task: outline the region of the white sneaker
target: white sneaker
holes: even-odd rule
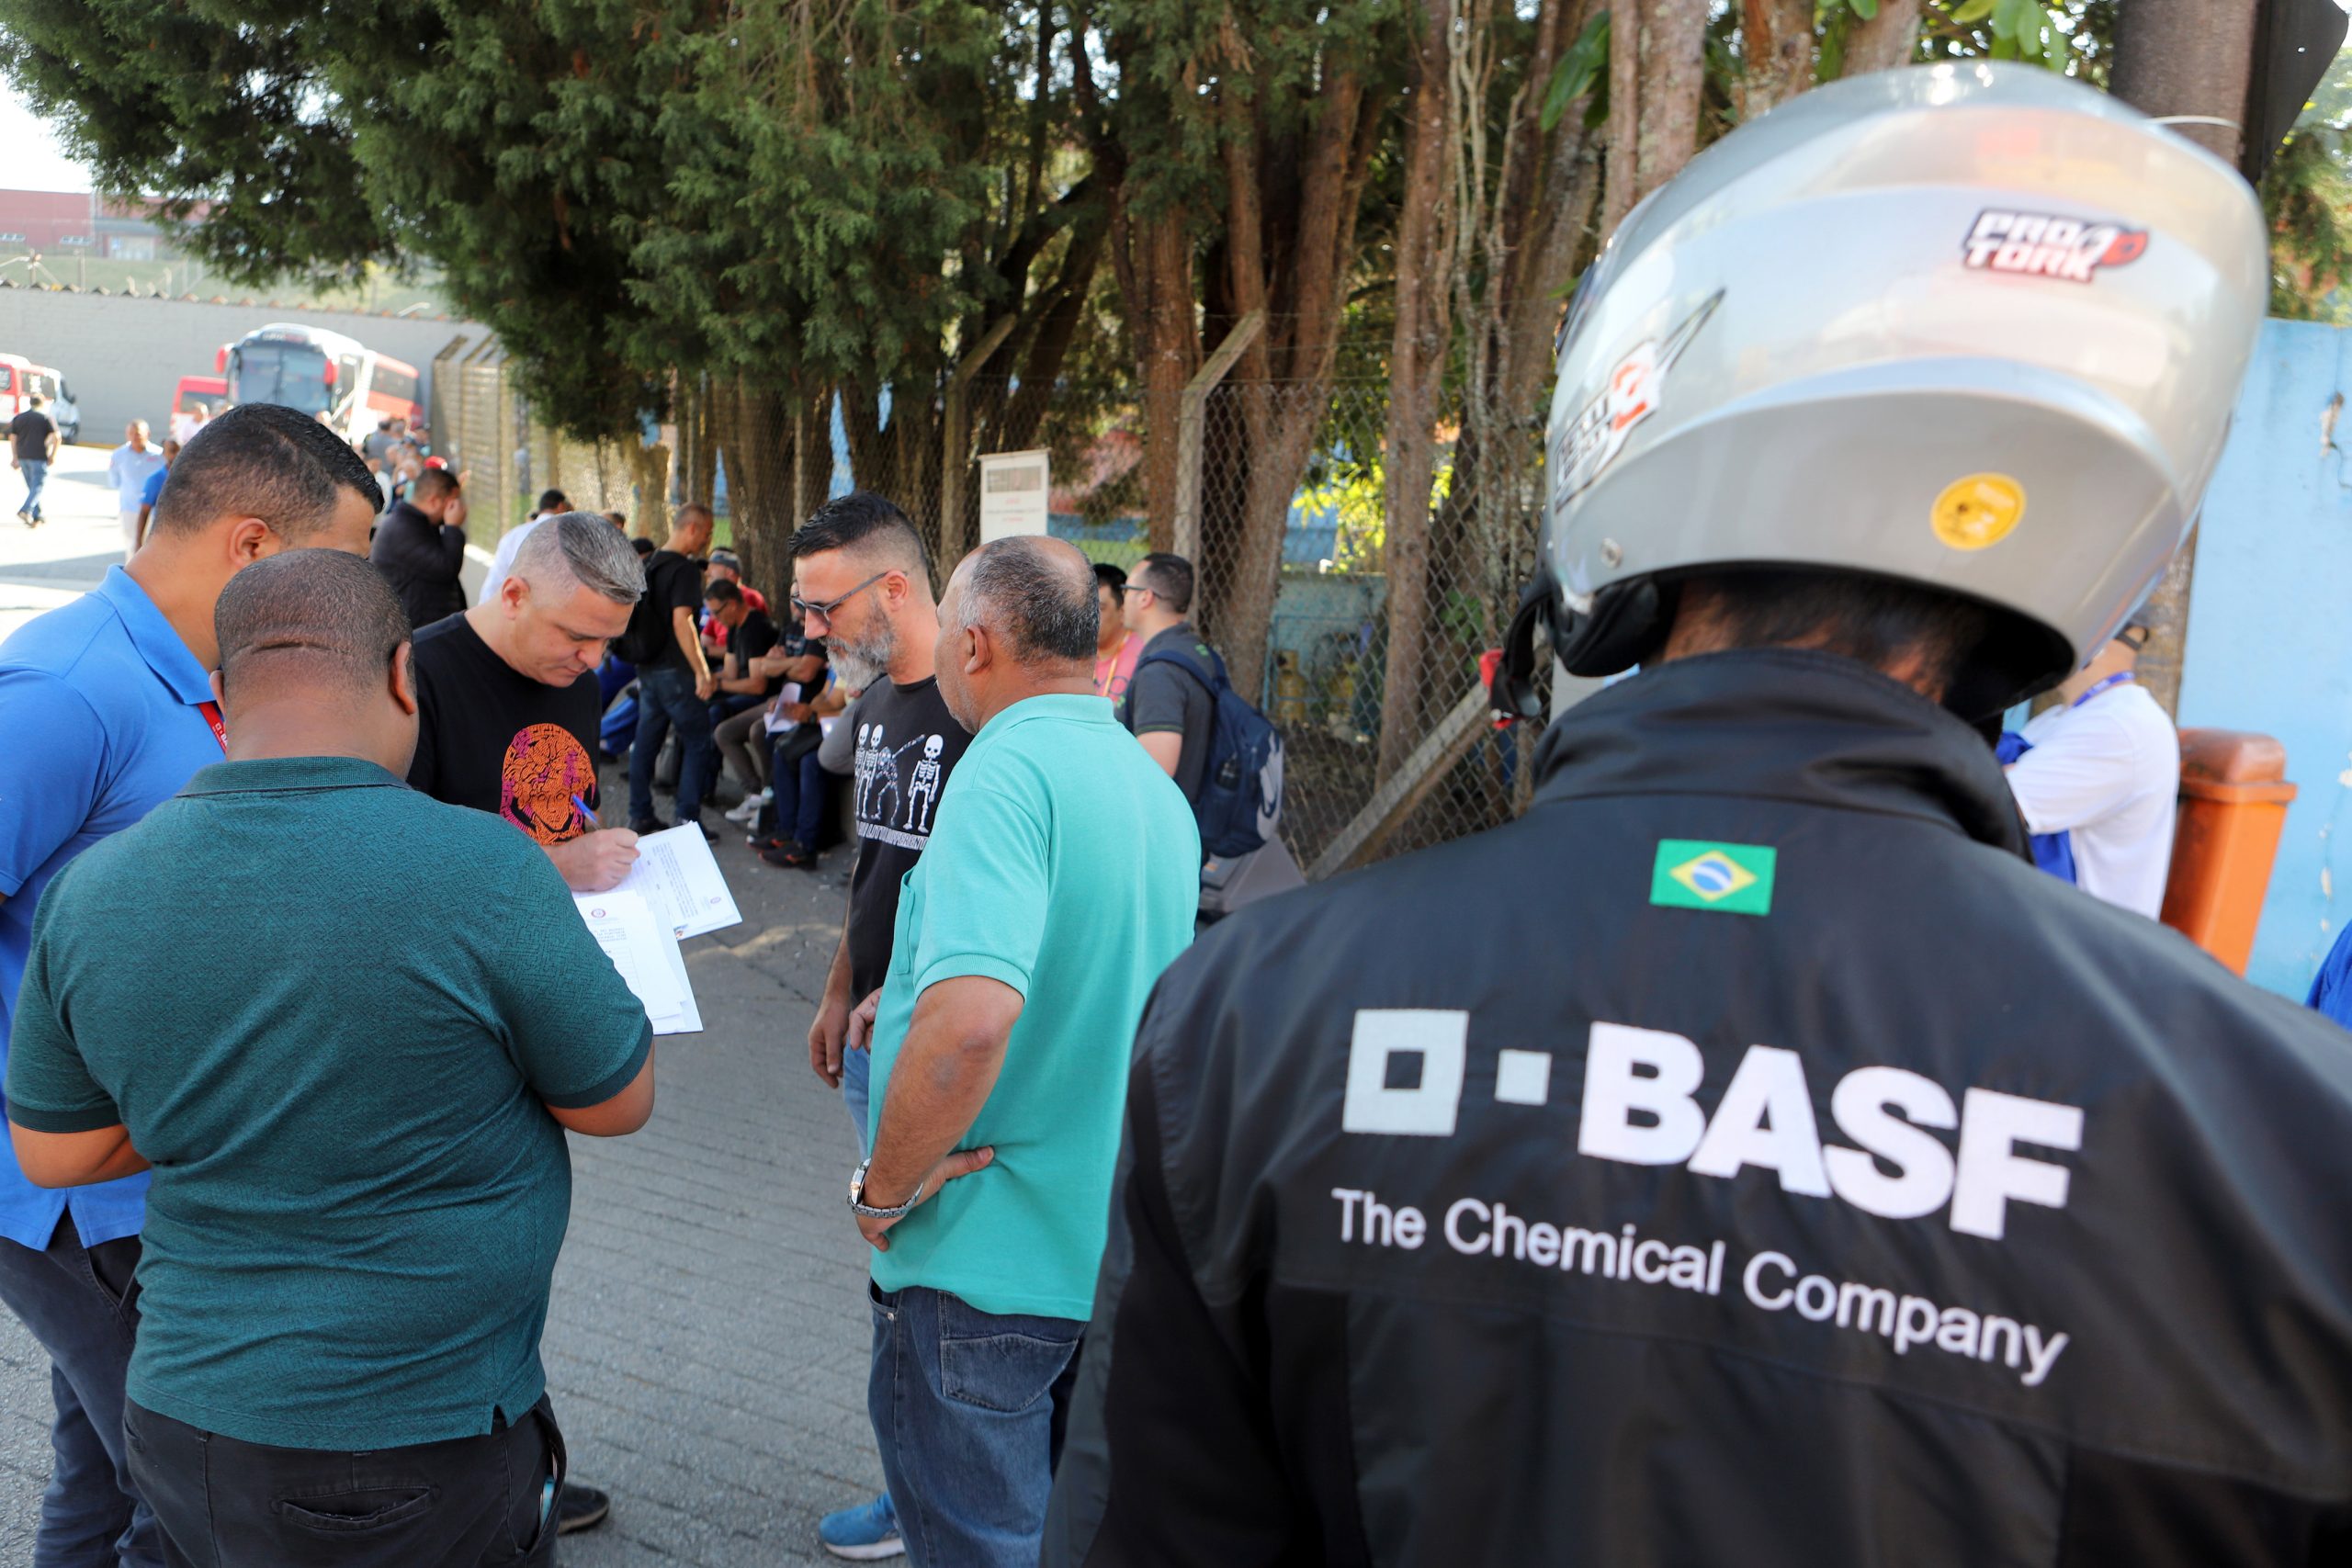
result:
[[[755,821],[761,810],[768,804],[772,797],[772,792],[763,790],[758,795],[749,797],[735,808],[724,814],[725,820],[747,826]]]

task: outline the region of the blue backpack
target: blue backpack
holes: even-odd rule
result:
[[[1161,651],[1144,656],[1136,671],[1161,661],[1182,670],[1209,692],[1214,708],[1213,738],[1194,809],[1205,854],[1229,859],[1252,852],[1274,837],[1283,807],[1283,740],[1278,729],[1232,688],[1221,658],[1210,651],[1206,667],[1187,652]]]

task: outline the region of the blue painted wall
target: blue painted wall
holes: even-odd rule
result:
[[[2323,450],[2321,418],[2332,396],[2352,389],[2352,332],[2307,323],[2267,321],[2203,515],[2192,597],[2180,706],[2182,724],[2258,731],[2280,739],[2287,750],[2289,777],[2301,790],[2290,811],[2248,974],[2254,982],[2299,999],[2352,909],[2352,467],[2344,450]],[[2352,448],[2352,418],[2335,433],[2338,445]]]

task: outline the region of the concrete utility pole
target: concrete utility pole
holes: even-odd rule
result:
[[[2109,85],[2115,95],[2154,117],[2193,116],[2226,121],[2227,125],[2183,124],[2175,129],[2234,165],[2240,164],[2261,0],[2133,0],[2119,8],[2117,51]],[[2152,637],[2139,658],[2137,676],[2169,715],[2177,715],[2197,538],[2192,530],[2150,597],[2162,628]]]

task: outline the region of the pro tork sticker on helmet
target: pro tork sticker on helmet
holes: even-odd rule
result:
[[[1990,472],[1969,475],[1948,485],[1936,499],[1931,511],[1931,525],[1939,540],[1956,550],[1973,551],[1996,544],[2015,529],[2026,511],[2026,496],[2022,486],[2010,476]]]
[[[1665,381],[1672,367],[1723,300],[1722,289],[1710,296],[1662,342],[1649,338],[1634,346],[1608,374],[1601,389],[1555,439],[1552,457],[1561,474],[1554,488],[1555,503],[1564,502],[1589,487],[1621,452],[1633,429],[1654,412]]]
[[[2096,222],[2057,215],[1986,209],[1979,216],[1963,247],[1967,269],[2061,278],[2088,284],[2098,267],[2127,265],[2145,252],[2148,233],[2109,222]]]

